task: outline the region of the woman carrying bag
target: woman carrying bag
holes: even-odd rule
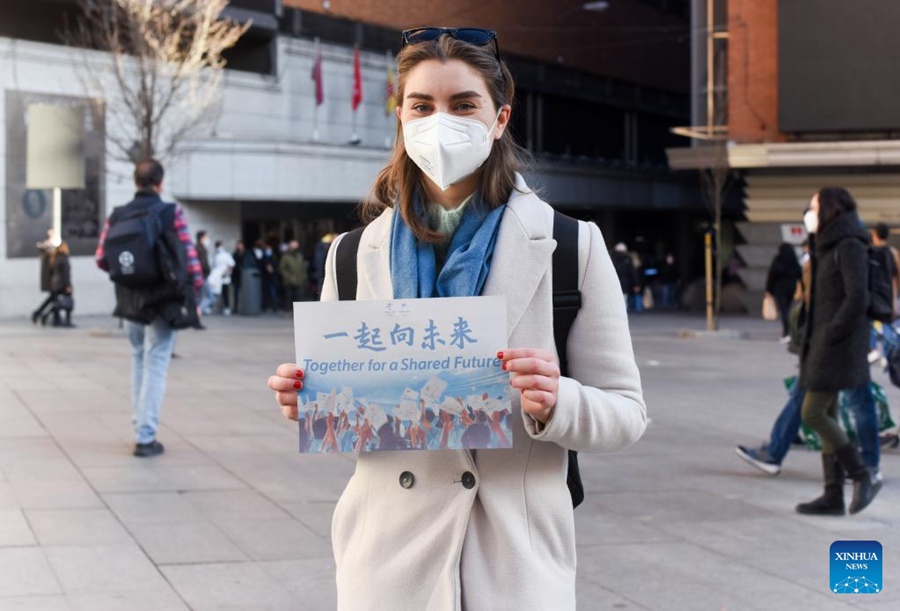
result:
[[[43,316],[42,324],[46,324],[47,318],[52,314],[54,327],[74,327],[71,321],[71,315],[74,305],[71,277],[70,252],[67,243],[62,242],[50,256],[50,281],[51,295],[53,299],[51,309]],[[61,309],[65,314],[64,322],[60,315]]]
[[[376,180],[372,200],[363,205],[363,217],[370,221],[361,236],[358,251],[357,300],[490,295],[506,297],[508,344],[497,348],[513,389],[513,447],[509,450],[372,452],[358,454],[355,471],[335,509],[332,528],[339,610],[446,611],[524,608],[575,610],[575,537],[572,501],[566,484],[567,450],[606,452],[629,446],[646,428],[646,412],[619,283],[598,227],[579,222],[578,274],[583,303],[568,338],[569,377],[561,377],[554,343],[551,266],[554,210],[530,190],[520,174],[520,152],[508,129],[514,97],[514,81],[500,56],[495,32],[478,29],[421,28],[403,32],[403,48],[398,56],[398,129],[393,156]],[[283,364],[268,381],[285,416],[297,420],[297,393],[306,375],[296,364]],[[335,253],[341,248],[341,235],[328,251],[322,300],[337,299]]]

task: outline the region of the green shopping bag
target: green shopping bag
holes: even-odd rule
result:
[[[895,428],[896,424],[891,417],[887,398],[881,385],[871,381],[871,390],[875,401],[879,424],[879,432]],[[852,415],[847,394],[842,391],[839,395],[839,421],[851,442],[855,443],[857,438],[856,427]],[[821,450],[821,440],[816,432],[805,424],[801,423],[801,437],[808,448],[814,450]],[[797,382],[798,376],[792,376],[784,379],[785,388],[790,392]]]

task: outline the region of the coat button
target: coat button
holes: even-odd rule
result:
[[[405,471],[400,474],[399,479],[400,486],[405,489],[409,489],[413,486],[414,482],[414,476],[410,471]]]
[[[476,479],[474,475],[470,472],[466,471],[462,476],[461,482],[464,488],[468,489],[472,489],[476,483]]]

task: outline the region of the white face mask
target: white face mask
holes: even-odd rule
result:
[[[808,233],[813,234],[817,232],[819,221],[818,215],[814,210],[809,210],[804,214],[803,221]]]
[[[442,112],[438,112],[424,118],[409,121],[403,125],[404,143],[407,154],[416,164],[441,190],[445,190],[450,186],[471,175],[483,164],[490,154],[494,140],[491,135],[499,117],[499,113],[489,129],[479,120],[457,117]]]

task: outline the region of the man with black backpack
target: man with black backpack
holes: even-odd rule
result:
[[[172,353],[176,329],[198,325],[197,299],[204,282],[198,258],[182,207],[164,202],[160,196],[164,174],[163,167],[158,161],[151,159],[138,162],[133,176],[138,191],[131,202],[114,210],[104,226],[95,255],[96,264],[109,274],[115,285],[116,297],[115,316],[126,319],[126,326],[133,349],[132,392],[132,422],[135,430],[136,442],[133,454],[139,458],[160,455],[165,449],[156,437],[168,368]]]

